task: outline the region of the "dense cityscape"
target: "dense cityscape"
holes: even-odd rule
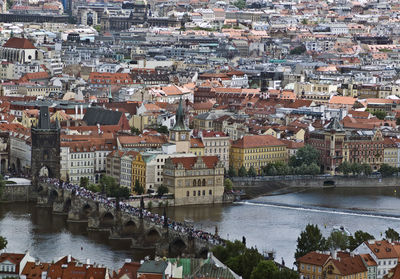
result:
[[[2,0],[0,4],[0,229],[0,279],[382,279],[400,279],[400,218],[397,193],[400,183],[400,7],[399,1],[295,0],[179,0]]]

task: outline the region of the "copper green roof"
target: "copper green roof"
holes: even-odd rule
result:
[[[185,131],[190,130],[186,127],[184,119],[184,115],[182,103],[182,99],[181,97],[179,104],[176,114],[176,122],[174,126],[171,130],[178,131]]]

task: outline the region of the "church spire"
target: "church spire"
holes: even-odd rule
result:
[[[182,98],[180,98],[180,100],[178,108],[176,114],[176,121],[174,127],[171,129],[174,130],[188,130],[185,123],[184,115],[182,103]]]

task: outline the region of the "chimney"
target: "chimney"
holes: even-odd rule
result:
[[[125,263],[131,263],[131,259],[125,259]]]
[[[67,263],[70,263],[71,261],[71,255],[68,255],[67,258]]]
[[[332,249],[331,251],[331,255],[334,260],[338,259],[337,256],[337,251]]]
[[[75,119],[78,119],[78,105],[75,105]]]
[[[89,265],[90,265],[90,259],[86,259],[86,264]]]

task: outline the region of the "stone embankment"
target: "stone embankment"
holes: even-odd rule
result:
[[[349,188],[354,187],[366,187],[370,188],[389,187],[395,187],[400,186],[400,177],[395,176],[382,178],[383,177],[371,176],[326,176],[323,175],[319,176],[286,176],[241,178],[237,177],[232,179],[234,186],[234,190],[244,190],[246,194],[245,198],[253,198],[265,195],[276,195],[305,190],[311,188],[322,188],[345,187]]]

